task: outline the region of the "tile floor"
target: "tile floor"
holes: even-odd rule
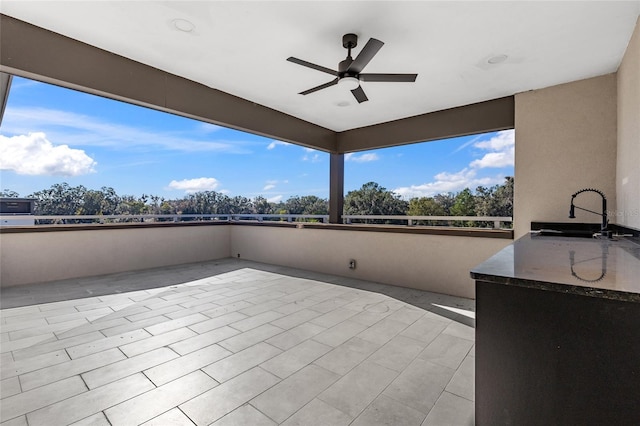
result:
[[[1,388],[0,419],[3,425],[256,425],[417,425],[472,425],[474,421],[474,304],[471,300],[234,259],[2,290],[1,330]]]

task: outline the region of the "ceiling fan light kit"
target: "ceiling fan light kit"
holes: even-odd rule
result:
[[[353,90],[357,88],[360,84],[358,79],[356,77],[346,76],[341,78],[340,78],[338,82],[338,85],[345,88],[349,90]]]
[[[370,74],[362,73],[362,71],[385,43],[371,37],[354,60],[351,55],[351,50],[357,46],[357,35],[350,33],[344,35],[342,39],[343,45],[348,51],[346,59],[339,63],[337,71],[293,57],[287,58],[287,61],[323,72],[335,76],[333,80],[299,93],[302,95],[307,95],[326,88],[336,85],[349,89],[359,103],[369,100],[360,85],[360,81],[377,82],[414,82],[418,74]]]

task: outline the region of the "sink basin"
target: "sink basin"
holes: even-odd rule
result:
[[[547,229],[543,229],[538,231],[534,231],[536,235],[545,236],[567,237],[580,238],[593,238],[594,232],[586,230],[559,230]]]

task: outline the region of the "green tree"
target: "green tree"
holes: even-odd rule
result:
[[[408,202],[400,198],[400,196],[374,182],[367,182],[359,190],[351,191],[347,194],[344,200],[344,214],[351,215],[406,215],[408,206]]]
[[[107,187],[102,187],[101,190],[87,190],[84,192],[82,202],[77,214],[88,215],[111,215],[116,213],[120,200],[113,188]]]
[[[432,197],[422,197],[418,198],[413,198],[409,200],[408,214],[414,216],[443,216],[448,214],[448,211],[439,203]]]
[[[437,194],[433,197],[434,201],[442,207],[446,215],[450,214],[450,211],[453,206],[455,202],[455,194],[449,192],[446,193]]]
[[[3,189],[5,190],[0,191],[0,197],[7,198],[19,198],[19,193],[15,191],[7,189]]]
[[[285,203],[284,208],[288,214],[304,214],[315,215],[319,214],[326,215],[328,214],[328,200],[320,198],[316,196],[311,195],[309,196],[294,196],[289,198]]]
[[[253,209],[256,214],[272,214],[273,210],[273,206],[265,197],[261,196],[254,197],[253,203]]]
[[[66,183],[54,184],[49,189],[41,190],[29,195],[29,198],[36,198],[35,207],[35,214],[40,215],[73,215],[77,214],[81,211],[84,201],[84,197],[87,190],[84,186],[71,187]]]
[[[497,185],[487,188],[481,186],[476,189],[476,214],[480,216],[490,216],[511,217],[513,214],[513,199],[514,177],[505,177],[505,182],[501,185]]]
[[[505,177],[505,183],[497,188],[495,192],[496,203],[495,209],[491,214],[497,216],[512,217],[513,215],[513,208],[514,186],[514,177]]]
[[[451,215],[456,216],[473,216],[476,214],[475,207],[475,198],[470,189],[466,188],[456,195],[454,205],[450,209]]]
[[[448,214],[448,211],[445,211],[444,207],[440,204],[432,197],[422,197],[418,198],[413,198],[409,201],[408,214],[412,216],[444,216]],[[438,225],[438,221],[430,221],[421,221],[417,223],[425,225]]]

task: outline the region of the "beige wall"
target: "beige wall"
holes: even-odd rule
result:
[[[619,224],[640,230],[640,17],[617,74],[618,114],[618,132],[617,175],[616,184],[617,190],[617,205],[614,220]]]
[[[97,275],[218,259],[239,255],[244,259],[344,276],[465,297],[474,298],[474,284],[468,274],[471,269],[510,243],[510,239],[480,238],[435,235],[298,228],[232,226],[215,226],[115,229],[0,234],[0,283],[5,286]],[[350,259],[357,260],[357,268],[351,271],[347,265]]]
[[[256,261],[292,267],[395,285],[471,298],[475,297],[475,285],[469,274],[470,269],[488,258],[513,241],[506,239],[483,238],[382,232],[365,232],[361,231],[283,228],[238,226],[232,228],[231,255]],[[347,265],[350,259],[356,259],[357,268],[351,271]]]
[[[230,226],[183,226],[177,227],[143,228],[21,233],[8,233],[0,234],[0,282],[2,286],[14,285],[96,275],[225,258],[229,256]]]
[[[518,94],[515,98],[515,177],[514,218],[515,238],[519,237],[529,231],[531,221],[567,222],[571,195],[578,190],[591,187],[603,191],[607,197],[609,210],[616,210],[616,145],[617,141],[616,122],[616,74],[612,74]],[[597,194],[585,193],[576,198],[576,205],[597,211],[601,210],[601,199]],[[576,210],[576,222],[600,223],[600,217]]]

